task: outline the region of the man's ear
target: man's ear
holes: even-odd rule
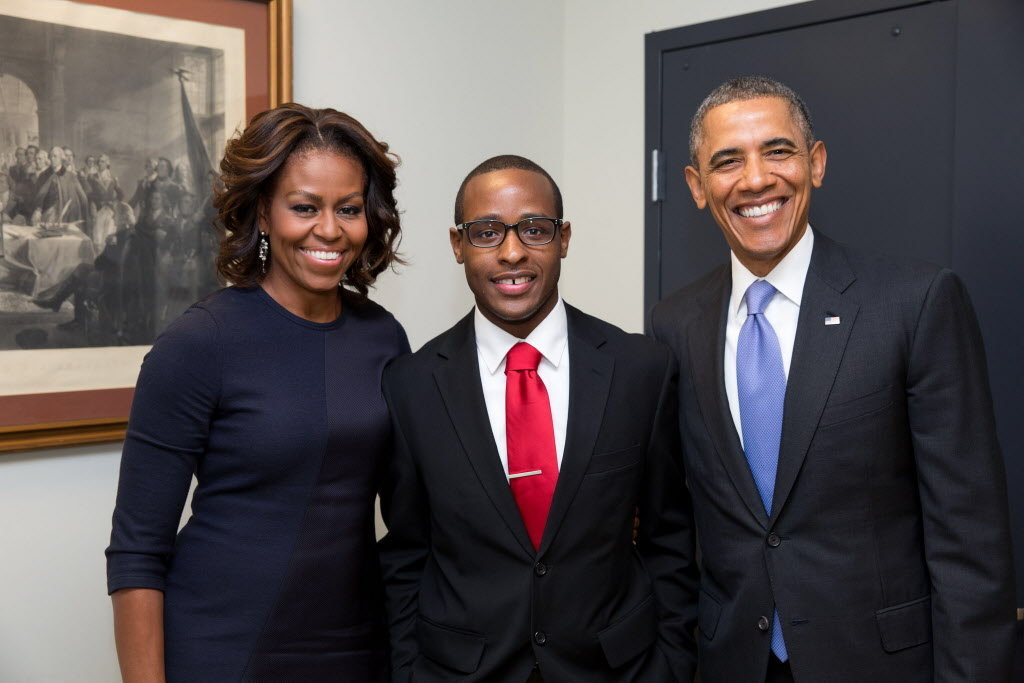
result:
[[[463,245],[463,241],[461,233],[457,228],[452,227],[449,231],[450,242],[457,264],[464,264]]]
[[[684,170],[685,179],[696,205],[698,209],[702,210],[706,207],[707,203],[701,179],[699,170],[693,166],[686,166]]]
[[[560,228],[559,240],[560,242],[560,258],[566,258],[571,237],[571,225],[569,221],[564,221]]]
[[[811,180],[813,187],[818,188],[822,186],[826,168],[827,154],[824,143],[819,139],[812,146],[810,152]]]

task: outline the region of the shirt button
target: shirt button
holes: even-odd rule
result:
[[[543,646],[547,643],[547,638],[546,634],[542,631],[536,631],[533,637],[535,643],[539,646]]]
[[[541,562],[535,564],[534,570],[537,577],[541,577],[545,576],[548,572],[548,566]]]
[[[781,543],[781,538],[775,533],[773,532],[768,535],[767,540],[767,545],[773,548],[779,547]]]
[[[757,627],[759,631],[763,632],[767,632],[770,627],[770,623],[769,619],[765,616],[760,616],[757,622]]]

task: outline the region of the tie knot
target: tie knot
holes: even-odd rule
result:
[[[519,342],[510,349],[507,355],[506,362],[506,373],[509,371],[536,371],[538,367],[541,357],[541,353],[531,345],[524,342]]]
[[[745,298],[748,315],[754,315],[763,313],[765,308],[772,298],[776,291],[775,287],[765,280],[758,280],[751,284],[746,291]]]

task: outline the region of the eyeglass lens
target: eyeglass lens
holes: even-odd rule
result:
[[[555,222],[549,219],[541,218],[531,218],[519,222],[516,227],[520,241],[525,245],[537,246],[549,243],[553,240],[556,228]],[[506,228],[501,221],[477,221],[467,225],[470,242],[476,246],[485,247],[496,246],[504,241]]]

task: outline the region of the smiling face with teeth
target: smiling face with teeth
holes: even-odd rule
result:
[[[787,102],[776,96],[727,103],[709,110],[704,120],[700,148],[696,151],[699,167],[689,166],[685,169],[686,180],[698,209],[709,208],[731,249],[741,263],[759,278],[767,275],[802,237],[807,229],[811,190],[822,185],[826,162],[826,150],[821,140],[809,145]]]
[[[553,242],[539,246],[523,245],[514,231],[508,231],[502,244],[496,247],[482,248],[471,245],[463,233],[453,228],[449,231],[451,244],[457,262],[464,265],[467,281],[481,313],[494,324],[518,338],[525,338],[549,313],[557,301],[557,287],[560,274],[560,260],[566,256],[571,233],[569,223],[564,221]],[[551,184],[538,172],[509,168],[476,175],[465,185],[463,203],[463,221],[494,219],[511,225],[531,216],[557,218],[554,194]]]
[[[341,301],[338,284],[361,251],[367,239],[368,229],[364,207],[365,174],[359,161],[330,151],[315,150],[292,155],[282,167],[273,190],[261,212],[260,229],[269,235],[270,249],[267,273],[261,284],[268,294],[289,311],[304,318],[320,322],[333,321],[340,313]]]

